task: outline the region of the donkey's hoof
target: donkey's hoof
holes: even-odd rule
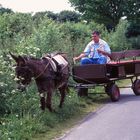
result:
[[[42,111],[45,111],[45,107],[41,106],[40,107]]]
[[[62,108],[64,106],[61,104],[60,103],[59,108]]]
[[[51,112],[53,112],[53,109],[52,108],[47,106],[48,110]]]
[[[56,113],[56,110],[54,109],[51,110],[53,111],[51,112]]]

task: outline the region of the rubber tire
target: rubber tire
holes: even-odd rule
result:
[[[140,80],[138,79],[134,81],[132,88],[135,95],[139,96],[140,94]]]
[[[112,84],[110,88],[110,92],[109,92],[112,103],[113,102],[119,101],[120,97],[120,92],[119,88],[116,84]]]
[[[108,83],[105,87],[105,92],[106,92],[109,97],[110,95],[110,90],[113,84],[114,83]]]
[[[78,96],[82,96],[80,97],[84,96],[88,96],[88,88],[79,88],[78,91]]]

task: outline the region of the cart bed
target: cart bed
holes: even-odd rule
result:
[[[107,83],[113,80],[114,79],[124,79],[128,77],[130,75],[135,77],[140,75],[140,60],[135,60],[137,59],[135,58],[140,56],[140,50],[128,50],[130,51],[117,52],[113,52],[111,55],[111,62],[107,64],[89,64],[85,65],[75,66],[72,68],[73,78],[77,83],[91,84],[96,83],[96,84]],[[123,60],[127,58],[133,58],[130,60]]]

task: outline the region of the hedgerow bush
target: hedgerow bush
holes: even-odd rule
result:
[[[118,51],[127,50],[132,48],[132,45],[128,39],[127,39],[125,34],[128,26],[128,24],[127,20],[120,20],[120,21],[115,30],[108,34],[108,42],[113,52],[114,51]]]

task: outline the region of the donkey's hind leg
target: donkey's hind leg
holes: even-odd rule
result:
[[[61,87],[59,89],[61,96],[59,107],[62,108],[62,104],[63,105],[66,94],[67,84],[66,84]]]

